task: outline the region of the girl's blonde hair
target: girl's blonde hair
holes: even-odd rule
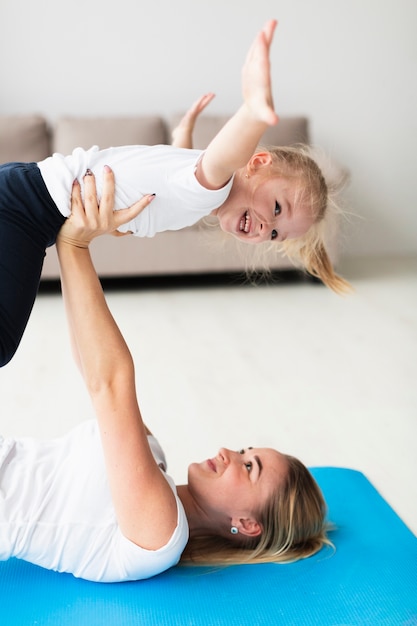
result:
[[[325,545],[332,545],[327,536],[326,507],[321,491],[313,477],[303,463],[294,457],[286,455],[288,469],[285,481],[276,488],[263,509],[258,512],[257,518],[263,530],[259,537],[249,539],[244,537],[241,544],[236,545],[236,537],[229,539],[219,536],[191,537],[181,558],[181,562],[203,565],[221,565],[292,562],[313,555]]]
[[[299,196],[302,201],[308,203],[315,218],[315,222],[305,234],[297,238],[286,240],[280,243],[275,243],[268,244],[268,248],[272,246],[276,249],[277,244],[282,253],[286,256],[297,266],[302,266],[313,276],[319,278],[324,284],[337,293],[345,293],[352,290],[350,284],[344,279],[335,273],[330,259],[325,247],[325,233],[331,218],[330,212],[335,213],[338,209],[334,198],[338,192],[341,185],[341,181],[336,182],[333,189],[326,181],[321,170],[316,161],[312,158],[310,147],[300,144],[292,147],[270,147],[266,148],[273,158],[272,167],[273,174],[289,179],[297,179],[300,183]]]

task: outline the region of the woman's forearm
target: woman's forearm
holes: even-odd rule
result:
[[[120,364],[132,369],[130,354],[117,326],[114,321],[107,306],[101,286],[93,265],[88,248],[89,242],[98,235],[113,232],[122,224],[137,216],[152,201],[153,196],[146,196],[128,209],[114,212],[114,173],[106,166],[103,176],[103,197],[98,206],[94,175],[88,175],[84,177],[87,211],[84,207],[78,182],[74,181],[71,203],[71,216],[67,219],[58,236],[57,247],[61,270],[62,284],[74,357],[90,389],[107,384],[115,374],[114,365],[108,357],[109,351],[113,354],[120,353]],[[106,339],[107,352],[101,346]],[[109,333],[109,342],[105,333]]]
[[[133,373],[133,364],[130,352],[107,305],[99,279],[93,266],[89,250],[75,247],[63,241],[58,240],[57,247],[61,270],[62,290],[69,323],[75,347],[79,357],[81,371],[90,393],[95,393],[104,387],[112,385],[116,378],[124,377]]]

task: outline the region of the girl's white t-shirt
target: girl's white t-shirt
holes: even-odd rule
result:
[[[83,187],[83,177],[88,168],[95,174],[99,198],[101,197],[104,165],[110,166],[115,174],[115,210],[127,208],[146,194],[156,194],[154,200],[133,220],[118,229],[122,232],[131,232],[140,237],[153,237],[156,233],[169,230],[177,230],[194,224],[224,203],[230,192],[233,182],[233,177],[223,188],[216,190],[208,190],[199,183],[195,175],[196,166],[203,153],[197,150],[176,148],[168,145],[132,146],[117,147],[101,150],[96,145],[88,150],[76,148],[71,155],[65,156],[57,153],[38,163],[43,179],[51,196],[61,213],[66,217],[70,214],[72,185],[76,178]]]
[[[48,440],[0,438],[0,560],[16,557],[58,572],[66,572],[88,580],[100,582],[117,582],[144,579],[155,575],[173,566],[178,562],[188,540],[188,523],[173,480],[162,470],[176,497],[178,512],[177,526],[169,542],[163,547],[154,551],[143,549],[124,537],[118,526],[109,488],[100,437],[96,420],[90,420],[82,423],[64,437]],[[163,452],[154,436],[148,438],[155,459],[162,469],[167,466]]]

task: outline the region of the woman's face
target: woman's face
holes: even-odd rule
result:
[[[296,179],[288,179],[276,176],[267,178],[256,172],[248,178],[243,175],[237,175],[230,194],[225,203],[212,213],[218,217],[221,229],[244,242],[254,244],[274,240],[278,242],[299,237],[306,233],[316,220],[308,203],[304,201],[300,189],[300,182]]]
[[[237,520],[252,518],[263,508],[277,487],[284,482],[288,468],[286,456],[273,449],[269,448],[248,448],[238,451],[234,451],[222,448],[214,458],[198,463],[194,463],[189,466],[188,475],[188,484],[189,490],[200,507],[212,521],[216,522],[220,525],[237,525]]]

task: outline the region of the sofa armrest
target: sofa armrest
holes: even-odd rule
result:
[[[51,142],[49,129],[45,118],[39,115],[4,115],[0,117],[0,163],[16,161],[29,162],[36,162],[44,159],[50,155],[51,149]]]

